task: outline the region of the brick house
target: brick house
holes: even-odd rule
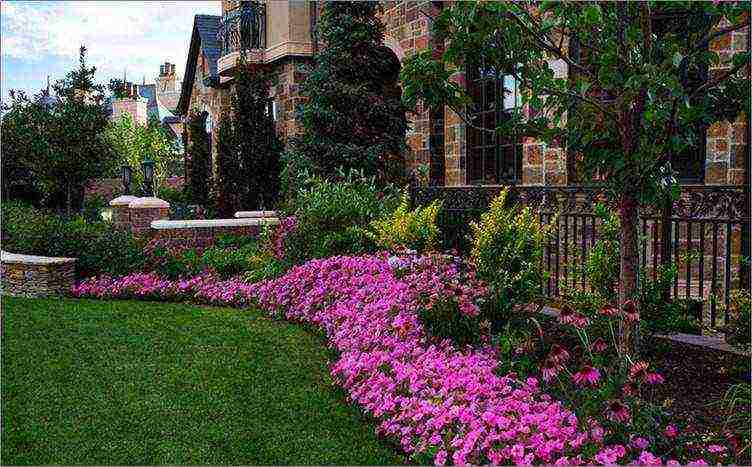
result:
[[[196,16],[187,64],[185,82],[176,113],[184,118],[192,108],[207,111],[207,131],[214,129],[222,110],[228,103],[232,72],[239,57],[240,47],[248,49],[250,61],[268,64],[278,75],[278,83],[272,90],[272,110],[280,137],[284,140],[301,130],[298,109],[303,100],[299,93],[300,85],[306,78],[303,65],[311,64],[317,43],[316,24],[323,2],[297,0],[289,1],[251,2],[235,0],[222,0],[222,16]],[[501,136],[484,137],[470,128],[450,109],[428,109],[420,107],[408,116],[411,128],[407,136],[409,168],[428,164],[431,184],[453,186],[515,183],[530,186],[563,186],[577,183],[576,165],[563,147],[549,147],[536,139]],[[742,185],[748,182],[749,147],[748,143],[749,117],[745,115],[732,124],[720,123],[698,130],[706,145],[693,152],[690,162],[679,168],[683,183],[698,185]],[[419,51],[429,48],[440,54],[444,45],[432,34],[431,21],[448,3],[433,1],[390,1],[383,1],[381,16],[385,26],[385,43],[400,61]],[[490,82],[470,69],[457,71],[454,79],[466,86],[474,102],[473,108],[483,109],[491,98],[501,95],[502,86],[513,92],[506,94],[497,110],[469,113],[470,117],[492,123],[503,118],[504,110],[520,104],[516,83],[509,75]],[[744,29],[710,43],[710,49],[726,56],[734,51],[749,50],[748,31]],[[568,71],[565,64],[551,63],[556,74],[565,77]]]
[[[124,98],[111,98],[108,103],[110,114],[110,120],[118,120],[122,114],[130,114],[134,122],[145,126],[150,118],[155,118],[172,131],[176,138],[182,134],[182,124],[180,119],[174,115],[181,92],[181,83],[178,78],[174,64],[166,62],[160,66],[160,71],[153,84],[145,84],[145,78],[141,85],[127,81],[124,76],[125,91],[128,96]]]

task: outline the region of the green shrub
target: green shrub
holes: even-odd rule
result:
[[[443,298],[435,301],[430,309],[423,307],[420,308],[419,317],[429,335],[437,337],[441,339],[449,339],[457,345],[461,346],[469,344],[474,344],[479,341],[481,334],[480,320],[474,316],[469,316],[460,311],[458,302],[452,298]]]
[[[537,216],[527,207],[521,209],[507,206],[509,189],[505,188],[497,197],[492,200],[488,211],[482,214],[479,222],[471,224],[472,238],[471,260],[474,264],[479,278],[485,281],[491,287],[491,296],[487,313],[495,332],[512,316],[513,306],[533,302],[540,298],[541,286],[545,278],[541,265],[545,245],[550,228],[541,224]]]
[[[699,320],[700,316],[695,316],[692,310],[699,303],[695,300],[675,299],[666,301],[665,291],[669,291],[677,276],[677,267],[672,263],[666,266],[658,266],[655,279],[651,278],[648,271],[642,271],[640,278],[640,320],[641,328],[649,333],[659,333],[663,334],[678,333],[700,333]]]
[[[240,246],[228,246],[216,245],[205,250],[201,258],[202,265],[207,269],[212,271],[224,278],[236,276],[250,270],[253,266],[251,259],[257,252],[257,247],[255,243],[251,243]]]
[[[409,210],[409,201],[406,193],[396,210],[371,223],[371,236],[379,248],[390,250],[408,249],[423,252],[436,249],[440,233],[437,223],[437,217],[441,207],[441,201],[433,201],[430,205],[423,207],[419,206],[414,210]]]
[[[729,323],[724,330],[727,342],[743,351],[750,351],[750,347],[751,343],[750,338],[750,292],[746,290],[736,290],[731,295],[729,303],[729,313],[730,319]]]
[[[320,258],[343,254],[359,254],[375,250],[376,245],[366,230],[374,220],[382,217],[393,209],[398,201],[395,191],[391,186],[381,190],[376,187],[373,179],[366,179],[355,171],[337,181],[316,177],[309,180],[306,187],[300,190],[291,205],[292,213],[297,223],[296,228],[285,237],[285,260],[293,264],[300,263],[313,258]]]
[[[595,206],[594,212],[601,220],[601,227],[599,239],[591,249],[583,265],[583,272],[590,286],[605,300],[612,303],[616,301],[618,292],[617,288],[620,271],[620,222],[617,213],[611,211],[604,205],[598,202]]]
[[[130,233],[117,230],[110,223],[102,221],[91,222],[80,216],[67,218],[35,209],[30,206],[15,202],[7,202],[2,205],[2,238],[4,250],[17,253],[59,257],[78,257],[76,264],[77,273],[81,278],[100,274],[123,275],[141,269],[144,263],[144,257],[139,243]]]

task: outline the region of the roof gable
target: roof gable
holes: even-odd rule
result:
[[[218,78],[217,67],[217,62],[221,54],[221,45],[218,39],[218,33],[221,23],[221,17],[213,15],[196,15],[194,18],[194,25],[190,43],[188,56],[185,70],[186,70],[180,97],[176,111],[180,115],[186,115],[195,77],[198,55],[200,51],[208,61],[210,77],[214,78]]]

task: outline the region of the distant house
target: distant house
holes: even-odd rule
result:
[[[135,122],[146,125],[150,119],[155,119],[171,130],[174,136],[178,139],[182,134],[182,126],[181,119],[177,117],[174,112],[177,106],[182,86],[175,72],[175,64],[166,62],[160,66],[160,72],[154,84],[136,84],[126,81],[125,86],[128,97],[119,99],[111,98],[109,104],[111,112],[110,119],[117,120],[124,113],[130,114]]]

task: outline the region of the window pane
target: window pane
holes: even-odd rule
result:
[[[519,107],[521,104],[521,97],[519,94],[519,83],[512,75],[505,75],[503,79],[504,91],[503,110],[510,110]]]

